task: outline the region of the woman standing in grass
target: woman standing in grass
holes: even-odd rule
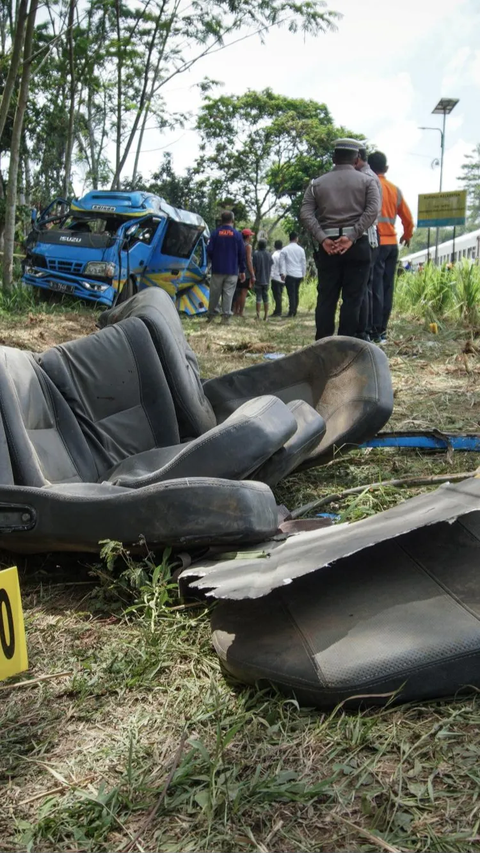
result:
[[[248,290],[254,286],[255,282],[255,277],[252,259],[252,246],[251,244],[254,232],[247,228],[241,231],[244,240],[246,255],[246,269],[245,280],[242,282],[238,281],[235,293],[233,305],[233,313],[237,316],[243,317],[246,298]]]

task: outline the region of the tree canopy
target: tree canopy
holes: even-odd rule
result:
[[[337,136],[353,135],[352,131],[336,126],[326,105],[315,101],[275,94],[270,88],[262,91],[248,91],[242,95],[207,96],[198,116],[197,127],[201,140],[201,153],[196,173],[210,174],[219,182],[224,193],[242,200],[250,215],[254,230],[258,231],[266,217],[271,221],[270,230],[287,216],[296,217],[308,181],[331,168],[333,143]]]

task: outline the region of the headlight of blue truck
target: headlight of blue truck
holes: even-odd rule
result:
[[[85,275],[89,275],[107,278],[112,279],[115,274],[115,268],[114,264],[105,262],[88,262],[85,268],[84,273]]]

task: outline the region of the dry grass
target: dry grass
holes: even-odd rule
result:
[[[0,833],[2,851],[189,851],[287,853],[291,851],[480,851],[478,702],[476,698],[360,713],[321,714],[274,695],[237,688],[225,682],[210,644],[207,612],[200,606],[181,610],[163,569],[153,584],[146,565],[129,565],[120,558],[114,571],[104,562],[91,573],[91,558],[58,557],[20,563],[31,667],[28,677],[67,672],[71,674],[23,689],[0,690],[3,717],[0,732],[0,777],[3,787]],[[388,349],[397,396],[393,425],[400,428],[432,427],[479,430],[480,402],[477,378],[480,356],[462,352],[469,335],[463,327],[447,326],[435,337],[418,320],[395,322]],[[332,491],[392,476],[477,468],[478,454],[455,454],[450,464],[445,455],[371,450],[352,453],[329,466],[289,478],[278,490],[277,497],[291,507]],[[313,339],[313,316],[304,310],[296,321],[244,322],[206,328],[202,320],[188,321],[184,326],[208,376],[261,361],[264,351],[290,352]],[[93,330],[94,313],[67,313],[53,319],[46,315],[36,322],[0,317],[0,336],[14,336],[36,349]],[[386,490],[353,498],[338,508],[344,518],[360,518],[405,498],[405,491]],[[166,792],[165,784],[176,756],[177,764]],[[176,750],[186,735],[181,756]]]

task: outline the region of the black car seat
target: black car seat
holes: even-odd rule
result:
[[[186,479],[176,479],[137,489],[124,488],[105,483],[63,483],[36,488],[4,484],[0,484],[0,546],[17,554],[65,551],[85,551],[98,552],[104,540],[114,540],[145,553],[145,547],[158,548],[169,546],[182,550],[200,548],[209,545],[235,545],[261,541],[274,535],[277,529],[277,506],[271,490],[264,483],[190,477]]]

